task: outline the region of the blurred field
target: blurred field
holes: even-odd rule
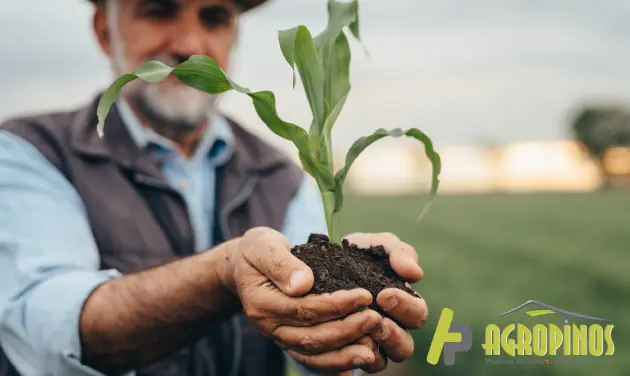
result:
[[[347,198],[342,217],[344,233],[355,231],[392,231],[419,249],[421,264],[425,271],[425,279],[415,286],[429,303],[430,315],[428,324],[415,334],[417,347],[414,357],[404,368],[396,367],[390,375],[591,375],[630,375],[630,213],[630,191],[583,194],[546,194],[524,195],[440,196],[423,222],[418,223],[416,218],[424,203],[424,197],[366,198]],[[485,365],[483,351],[480,346],[488,317],[515,307],[531,299],[538,300],[566,310],[609,319],[616,325],[612,335],[616,346],[613,366],[575,365],[530,366],[512,365]],[[457,365],[448,367],[443,365],[431,366],[426,363],[426,356],[439,314],[444,306],[455,311],[454,322],[465,322],[473,326],[473,348],[467,354],[458,354]]]

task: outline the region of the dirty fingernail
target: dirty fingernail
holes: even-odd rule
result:
[[[362,324],[361,331],[362,329],[362,333],[368,333],[370,332],[377,327],[378,323],[374,322],[374,320],[370,320]]]
[[[371,303],[371,299],[363,294],[359,294],[356,300],[355,301],[355,308],[362,308],[370,304]]]
[[[294,288],[300,285],[304,279],[305,275],[305,271],[301,270],[296,270],[298,271],[293,272],[290,279],[289,284],[289,288]]]
[[[394,308],[398,303],[397,299],[395,296],[391,296],[385,300],[383,308],[386,311],[388,311]]]
[[[366,363],[363,359],[359,357],[355,357],[353,360],[353,365],[359,367],[357,366],[362,366],[366,364]]]
[[[375,343],[372,341],[370,341],[367,345],[367,346],[370,350],[375,351],[376,349]]]
[[[378,339],[381,340],[386,340],[389,336],[391,332],[391,329],[388,327],[383,327],[378,336]]]

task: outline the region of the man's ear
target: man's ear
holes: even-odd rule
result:
[[[105,5],[102,3],[95,6],[95,10],[93,16],[93,29],[98,42],[102,50],[105,54],[110,55],[111,45],[111,39],[110,32],[107,20],[107,11]]]

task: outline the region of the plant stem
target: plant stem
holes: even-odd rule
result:
[[[335,192],[322,190],[322,195],[324,208],[328,230],[328,237],[330,242],[341,244],[341,239],[337,239],[337,226],[335,220],[336,219],[335,210],[336,203],[335,198]],[[334,175],[334,165],[332,149],[332,142],[330,134],[324,134],[322,141],[324,145],[323,152],[325,153],[323,156],[323,160],[330,172]]]
[[[322,192],[322,196],[324,208],[328,230],[328,237],[331,242],[337,242],[336,227],[334,221],[334,213],[333,215],[335,204],[335,199],[334,192],[327,191],[329,192]]]

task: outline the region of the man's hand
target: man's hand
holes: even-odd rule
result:
[[[380,292],[375,301],[390,317],[384,318],[381,328],[372,332],[370,336],[372,340],[372,346],[376,346],[390,359],[395,362],[401,362],[412,356],[414,349],[414,342],[407,329],[417,329],[423,326],[428,316],[428,308],[426,302],[421,297],[414,297],[402,290],[390,288]],[[371,234],[356,233],[345,237],[349,242],[360,247],[383,246],[388,254],[391,266],[398,275],[409,283],[415,283],[422,279],[424,274],[422,269],[418,264],[418,255],[415,249],[391,233]],[[368,367],[363,368],[369,372],[376,372],[384,368],[387,360],[382,358],[379,350],[374,351],[376,359],[372,368]],[[369,344],[369,339],[363,337],[359,343]]]
[[[356,343],[360,338],[369,338],[370,334],[382,332],[384,318],[374,310],[363,309],[371,304],[372,296],[366,289],[340,291],[330,294],[304,296],[311,288],[314,282],[312,271],[307,265],[291,254],[289,241],[278,232],[267,228],[255,228],[246,233],[228,255],[230,268],[224,275],[224,281],[240,298],[245,314],[263,334],[271,338],[292,357],[312,370],[326,374],[333,374],[362,367],[373,367],[377,361],[373,347],[369,342],[364,344]]]

